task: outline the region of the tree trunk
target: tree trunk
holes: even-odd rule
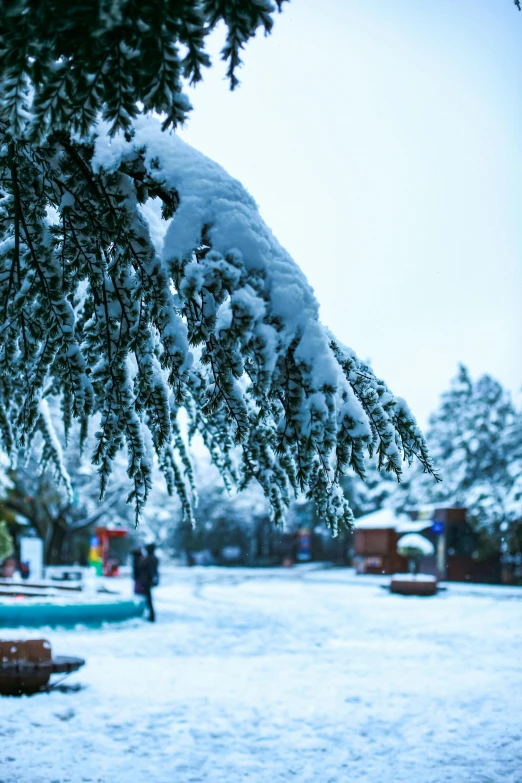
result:
[[[414,556],[413,556],[409,558],[409,570],[412,575],[415,576],[418,574],[419,568],[419,558]]]
[[[63,557],[63,551],[67,530],[60,521],[53,520],[52,525],[52,531],[51,535],[45,556],[45,561],[46,565],[58,565],[62,563]]]

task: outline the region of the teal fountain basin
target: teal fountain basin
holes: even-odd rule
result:
[[[146,608],[143,598],[126,598],[119,596],[94,595],[86,597],[80,596],[20,596],[16,595],[0,598],[0,628],[13,627],[65,626],[84,625],[100,625],[106,622],[118,622],[141,616]]]

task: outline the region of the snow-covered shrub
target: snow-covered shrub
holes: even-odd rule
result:
[[[402,536],[397,543],[397,550],[398,554],[408,559],[410,572],[414,575],[418,573],[420,561],[423,557],[432,556],[435,550],[433,544],[422,535],[414,533],[410,533]]]

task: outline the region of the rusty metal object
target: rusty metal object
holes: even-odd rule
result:
[[[53,658],[50,643],[45,639],[0,641],[0,695],[12,695],[33,694],[46,689],[52,674],[59,673],[67,674],[77,670],[86,663],[83,659],[63,656]]]

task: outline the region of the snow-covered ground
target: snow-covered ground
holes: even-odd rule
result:
[[[381,589],[379,578],[355,577],[349,570],[178,569],[165,575],[156,595],[159,622],[155,625],[136,620],[100,629],[46,630],[56,653],[85,656],[88,665],[68,681],[84,684],[82,691],[0,699],[0,783],[237,783],[281,783],[294,780],[305,783],[522,783],[522,589],[458,585],[431,599],[394,596]],[[38,633],[1,630],[1,638],[18,638]]]

